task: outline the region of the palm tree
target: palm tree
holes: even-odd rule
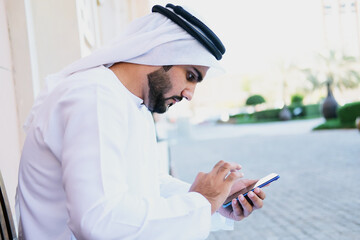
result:
[[[303,69],[303,71],[306,75],[307,80],[309,80],[313,86],[313,89],[319,88],[326,84],[327,86],[327,91],[328,95],[323,104],[322,108],[324,117],[327,119],[332,118],[336,118],[337,103],[332,93],[332,87],[336,87],[341,91],[347,88],[353,88],[357,87],[360,83],[360,67],[359,63],[355,57],[343,55],[333,50],[329,50],[326,54],[318,54],[318,61],[319,59],[318,65],[313,68]]]
[[[341,90],[345,88],[354,88],[358,86],[360,82],[360,76],[358,72],[360,70],[359,63],[355,57],[351,56],[347,56],[336,52],[332,50],[325,55],[319,54],[322,64],[320,69],[326,76],[326,80],[325,82],[336,87]]]

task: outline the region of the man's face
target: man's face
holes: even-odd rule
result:
[[[203,66],[181,65],[174,66],[166,66],[148,74],[148,86],[149,90],[147,100],[145,103],[148,108],[151,112],[162,113],[166,112],[169,107],[185,98],[190,101],[194,93],[196,85],[205,77],[208,67]]]

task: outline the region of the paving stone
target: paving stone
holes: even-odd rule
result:
[[[234,126],[226,128],[215,125],[193,127],[189,138],[177,142],[173,141],[170,147],[171,164],[178,178],[192,183],[198,171],[210,171],[213,165],[220,160],[241,163],[246,178],[259,178],[271,172],[276,172],[280,174],[280,179],[265,189],[267,195],[263,209],[257,211],[243,221],[237,222],[234,231],[221,231],[209,234],[208,240],[229,239],[262,239],[267,240],[316,239],[320,240],[337,239],[355,240],[360,238],[360,133],[356,130],[328,130],[311,132],[309,127],[311,122],[303,122],[299,121],[297,125],[285,124],[284,130],[280,124],[269,124],[259,125],[260,132],[253,125],[250,132],[243,126]]]

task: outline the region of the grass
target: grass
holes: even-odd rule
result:
[[[356,128],[355,123],[341,123],[339,119],[329,119],[331,120],[327,120],[325,123],[321,124],[313,129],[314,130],[318,130],[333,129],[337,129],[352,128]]]
[[[326,121],[326,122],[319,125],[312,130],[338,129],[351,129],[356,128],[355,123],[341,123],[339,119],[337,118],[335,119],[331,119]],[[239,124],[262,123],[269,122],[278,122],[282,120],[276,119],[256,119],[250,115],[241,114],[241,115],[236,116],[231,118],[230,122],[228,123]],[[321,116],[315,115],[311,116],[303,116],[294,118],[288,121],[301,120],[318,118]]]
[[[278,118],[274,119],[257,119],[251,116],[246,116],[242,115],[242,116],[235,117],[231,117],[231,121],[229,121],[229,123],[238,124],[243,124],[258,123],[275,122],[279,122],[283,121]],[[287,120],[289,121],[300,120],[313,119],[321,117],[322,116],[316,115],[312,115],[314,116],[303,116],[290,119],[292,120]]]

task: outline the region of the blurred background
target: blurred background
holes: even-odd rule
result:
[[[191,182],[199,168],[207,169],[214,163],[215,159],[185,173],[186,166],[179,164],[179,158],[190,158],[179,153],[190,150],[189,145],[182,145],[182,140],[195,144],[195,140],[214,139],[249,134],[248,128],[263,134],[267,132],[286,134],[295,130],[310,132],[313,128],[326,129],[354,129],[356,119],[359,115],[360,87],[359,63],[360,51],[360,0],[261,0],[251,1],[241,0],[207,1],[173,0],[172,4],[179,4],[189,9],[213,29],[228,49],[221,62],[224,72],[211,74],[197,87],[195,96],[191,102],[182,101],[162,115],[154,115],[157,127],[161,155],[160,168]],[[169,1],[141,0],[0,0],[0,167],[7,189],[12,209],[14,205],[18,166],[25,137],[22,126],[35,100],[45,83],[44,78],[49,74],[57,72],[70,63],[89,54],[108,42],[122,31],[130,21],[149,13],[154,4],[165,5]],[[300,125],[291,125],[292,120],[302,121]],[[270,127],[261,124],[254,127],[253,123],[259,124],[276,123]],[[217,152],[211,156],[222,157]],[[353,158],[360,158],[357,151]],[[177,162],[178,169],[173,169]],[[187,150],[180,151],[185,146]]]

